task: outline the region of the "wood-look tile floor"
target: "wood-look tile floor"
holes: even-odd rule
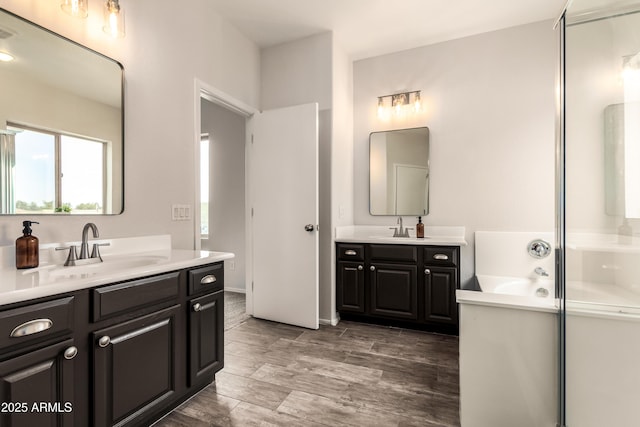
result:
[[[225,368],[216,375],[216,381],[157,423],[155,427],[250,426],[459,426],[458,337],[342,321],[336,327],[322,326],[315,331],[249,317],[225,332]]]

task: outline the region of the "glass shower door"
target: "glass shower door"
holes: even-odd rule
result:
[[[559,200],[564,213],[560,226],[563,252],[564,334],[564,425],[571,427],[640,426],[640,260],[640,132],[640,3],[574,0],[566,12],[564,23],[564,183]]]

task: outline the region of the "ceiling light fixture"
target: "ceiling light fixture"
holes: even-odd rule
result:
[[[61,8],[63,11],[71,16],[79,18],[86,18],[88,15],[88,6],[87,4],[88,0],[63,0],[61,3]]]
[[[115,38],[121,38],[125,36],[124,17],[124,13],[119,4],[119,0],[107,0],[104,5],[104,18],[103,31]]]
[[[389,117],[389,111],[385,102],[385,98],[390,98],[390,106],[398,117],[402,114],[405,108],[411,105],[413,106],[413,111],[417,112],[421,111],[421,91],[409,91],[389,95],[379,96],[378,99],[378,117],[381,119],[385,119]]]

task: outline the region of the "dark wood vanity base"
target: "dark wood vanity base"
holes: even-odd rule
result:
[[[349,243],[336,243],[337,260],[336,273],[336,308],[342,319],[418,329],[458,335],[458,309],[454,293],[459,287],[459,260],[460,248],[456,246],[430,246],[395,244]]]
[[[216,372],[224,365],[223,310],[224,269],[222,261],[207,265],[178,270],[0,307],[0,327],[7,337],[0,349],[0,401],[6,408],[0,412],[0,426],[147,426],[159,419],[214,380]]]

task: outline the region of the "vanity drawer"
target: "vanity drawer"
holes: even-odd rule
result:
[[[339,259],[348,260],[364,261],[364,245],[340,244],[337,247],[337,252],[338,252],[337,256]]]
[[[377,244],[369,244],[370,253],[370,261],[373,262],[379,261],[388,262],[397,262],[416,263],[418,259],[418,254],[417,247],[408,245],[396,244],[389,245]]]
[[[189,295],[206,292],[212,292],[224,289],[224,265],[223,261],[218,263],[195,269],[189,270],[189,284],[188,282]]]
[[[171,301],[178,298],[179,294],[180,272],[178,271],[116,284],[94,289],[92,295],[93,321],[95,322],[131,311],[150,308],[163,302]]]
[[[458,266],[458,259],[459,249],[456,247],[424,247],[424,256],[423,260],[425,265]]]
[[[66,335],[72,332],[74,317],[74,297],[72,296],[30,305],[0,312],[0,347],[3,351],[6,348],[30,343],[43,338]]]

